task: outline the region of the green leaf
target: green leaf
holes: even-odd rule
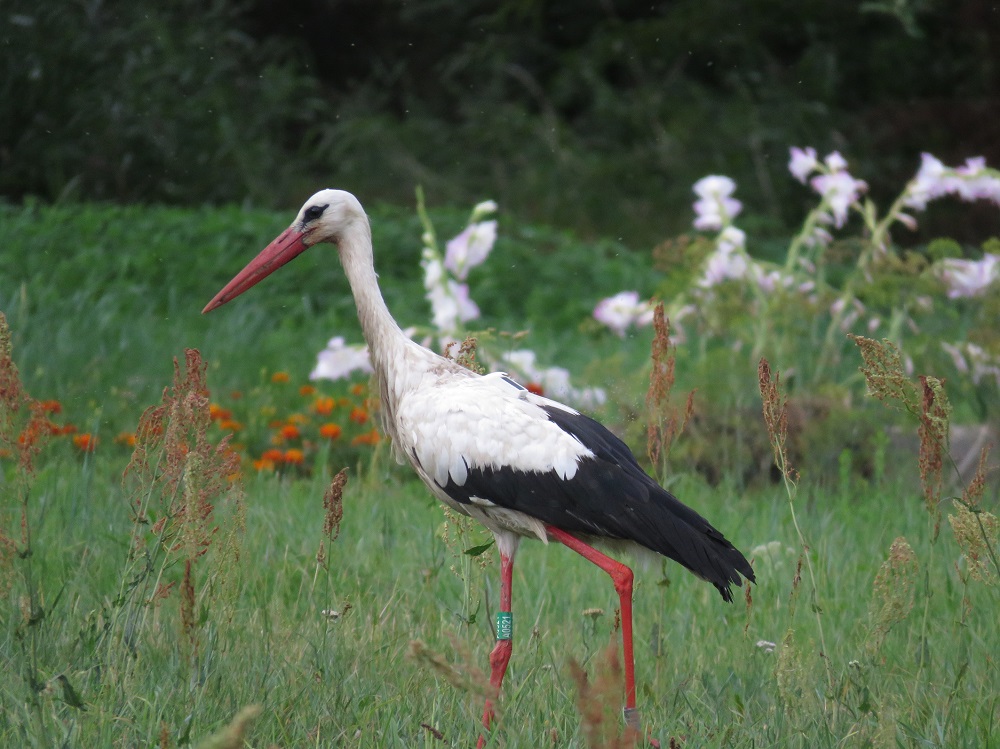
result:
[[[495,541],[492,540],[487,543],[469,548],[464,551],[464,554],[472,557],[476,557],[481,555],[494,545]]]

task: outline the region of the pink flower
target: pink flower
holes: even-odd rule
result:
[[[736,187],[735,182],[729,177],[718,175],[710,175],[699,180],[693,187],[694,192],[699,196],[699,200],[694,203],[694,209],[697,215],[693,225],[696,229],[705,230],[719,230],[738,214],[742,208],[741,202],[731,197]]]
[[[961,298],[978,296],[1000,277],[1000,256],[987,253],[978,261],[949,258],[941,261],[939,265],[939,274],[948,288],[947,297],[952,298]]]
[[[447,243],[444,264],[460,280],[465,280],[470,269],[484,262],[494,246],[497,235],[497,222],[493,220],[470,224],[459,234]]]
[[[1000,206],[1000,173],[988,168],[983,157],[974,157],[967,159],[964,165],[955,168],[947,167],[940,160],[925,152],[922,156],[921,166],[917,174],[907,187],[904,204],[916,210],[924,210],[928,202],[949,194],[954,195],[965,201],[971,202],[982,199],[990,200]]]
[[[947,194],[952,188],[947,177],[949,170],[942,162],[929,153],[923,153],[921,157],[921,166],[917,174],[907,187],[907,196],[903,203],[914,210],[924,210],[928,202]]]
[[[829,170],[833,173],[844,171],[847,169],[847,161],[837,150],[829,154],[825,157],[824,162]]]
[[[788,168],[792,175],[801,183],[805,184],[809,175],[814,171],[818,169],[819,165],[815,149],[810,147],[803,149],[796,147],[791,147]]]
[[[437,329],[444,333],[451,333],[457,329],[459,321],[467,321],[479,317],[480,313],[479,308],[470,297],[469,288],[466,284],[461,284],[452,279],[448,279],[446,283],[432,287],[426,295],[431,304],[432,310],[432,322]]]
[[[749,265],[747,255],[743,252],[745,241],[745,233],[734,227],[727,227],[717,238],[715,251],[706,259],[703,273],[698,285],[704,288],[709,288],[717,285],[727,280],[744,278],[748,274]]]
[[[819,193],[833,214],[833,223],[836,228],[842,227],[847,217],[848,210],[852,204],[856,202],[862,193],[867,189],[867,185],[864,181],[853,178],[847,171],[839,170],[834,172],[821,174],[813,177],[810,183],[814,190]]]

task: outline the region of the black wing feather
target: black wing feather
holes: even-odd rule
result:
[[[703,517],[679,501],[644,472],[627,446],[600,423],[588,417],[553,407],[543,407],[551,421],[576,438],[594,453],[594,457],[581,461],[573,478],[566,481],[553,471],[546,473],[520,471],[512,467],[470,467],[466,482],[460,487],[451,480],[445,489],[456,501],[467,503],[471,497],[481,497],[499,506],[524,513],[568,532],[615,539],[631,540],[674,560],[717,587],[725,600],[732,600],[730,585],[742,585],[741,575],[753,582],[755,574],[746,559],[728,540]]]

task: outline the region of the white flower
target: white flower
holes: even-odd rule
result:
[[[746,235],[743,231],[733,226],[728,226],[716,237],[716,244],[719,251],[726,253],[731,253],[737,250],[741,250],[745,248]]]
[[[498,206],[496,202],[492,200],[487,200],[479,203],[473,208],[472,215],[472,222],[478,221],[482,217],[497,212]]]
[[[905,205],[916,210],[924,210],[928,202],[944,195],[951,189],[946,177],[949,170],[942,162],[929,153],[922,153],[921,158],[921,166],[913,180],[909,183],[906,189],[907,196],[904,200]]]
[[[693,225],[696,229],[705,230],[719,230],[738,214],[742,208],[741,202],[731,197],[736,187],[735,183],[731,178],[720,175],[710,175],[699,180],[693,187],[694,192],[699,196],[699,200],[694,203],[696,218]]]
[[[838,152],[834,151],[827,155],[824,160],[825,163],[830,172],[835,173],[847,170],[847,160]]]
[[[373,371],[367,346],[357,344],[347,345],[344,338],[339,336],[333,338],[328,342],[327,347],[318,354],[316,366],[308,377],[312,380],[321,379],[337,380],[346,378],[354,371],[369,373]]]
[[[764,653],[769,654],[773,652],[777,646],[774,642],[764,640],[760,640],[756,642],[756,647],[760,648]]]
[[[816,152],[814,148],[808,147],[801,149],[797,147],[791,147],[788,168],[792,175],[801,183],[805,184],[809,175],[814,171],[818,169],[819,165]]]
[[[765,271],[759,266],[754,263],[753,270],[754,279],[760,289],[766,293],[772,293],[779,289],[787,289],[792,287],[795,283],[795,277],[786,274],[779,269],[773,269],[769,271]],[[802,283],[798,289],[802,294],[812,290],[809,282]]]
[[[987,253],[978,261],[950,258],[943,260],[939,263],[939,274],[948,288],[947,297],[952,298],[974,297],[979,295],[996,280],[1000,277],[1000,256]]]
[[[424,268],[424,283],[425,289],[429,290],[441,284],[445,274],[444,266],[439,257],[431,249],[425,249],[423,259],[421,263]]]
[[[976,344],[966,342],[958,345],[942,343],[942,348],[952,356],[956,369],[963,374],[969,374],[973,382],[978,385],[986,378],[991,378],[1000,388],[1000,358],[992,355]]]
[[[600,300],[594,309],[593,315],[595,319],[613,330],[619,336],[624,337],[626,329],[631,325],[642,326],[652,323],[653,305],[648,301],[640,302],[638,291],[623,291],[613,296]]]
[[[946,342],[941,342],[941,347],[952,357],[953,363],[957,371],[964,374],[969,373],[969,365],[960,347]]]
[[[464,322],[480,317],[480,311],[475,302],[471,299],[468,284],[461,284],[449,279],[448,284],[449,289],[456,301],[459,319]]]
[[[447,243],[444,264],[460,280],[465,280],[470,269],[482,263],[489,254],[493,247],[497,236],[497,223],[495,219],[471,224]]]
[[[947,167],[939,160],[930,154],[924,153],[921,158],[921,166],[913,180],[908,185],[906,191],[905,205],[916,210],[924,210],[928,202],[950,194],[970,202],[982,199],[990,200],[1000,205],[1000,174],[988,168],[983,157],[972,157],[967,159],[964,165],[955,168]]]
[[[709,288],[717,285],[726,280],[743,278],[747,275],[749,266],[747,256],[742,250],[742,241],[746,238],[740,230],[733,228],[734,234],[726,235],[728,229],[720,234],[715,251],[706,259],[702,276],[698,283],[701,288]]]
[[[861,194],[867,189],[867,185],[864,181],[855,179],[847,171],[838,171],[828,174],[821,174],[813,177],[810,183],[814,190],[821,195],[824,201],[833,213],[833,221],[836,228],[841,228],[846,220],[849,207],[858,200]]]
[[[477,318],[480,313],[477,305],[471,299],[469,295],[469,289],[467,285],[458,283],[452,279],[448,279],[446,284],[440,284],[430,289],[426,295],[431,304],[432,312],[432,323],[438,330],[444,333],[450,333],[456,330],[459,322]]]

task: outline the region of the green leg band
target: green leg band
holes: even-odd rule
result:
[[[495,628],[497,640],[512,640],[512,612],[497,612],[496,617]]]

